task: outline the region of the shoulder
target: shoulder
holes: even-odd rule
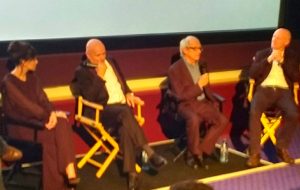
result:
[[[1,82],[1,86],[0,84],[1,88],[1,90],[4,88],[6,88],[8,82],[9,83],[11,81],[11,77],[12,77],[10,73],[6,74],[3,78]]]
[[[299,56],[294,49],[290,48],[287,48],[285,51],[285,55],[289,57],[299,57]]]
[[[179,59],[179,60],[173,63],[169,68],[169,70],[177,70],[181,68],[183,65],[184,67],[184,63],[182,59]]]
[[[272,49],[270,48],[266,48],[261,50],[260,50],[256,52],[256,56],[265,56],[269,55],[272,51]]]

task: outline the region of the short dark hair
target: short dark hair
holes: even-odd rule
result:
[[[9,43],[7,50],[8,55],[7,66],[9,70],[13,69],[13,68],[21,63],[21,60],[29,60],[35,58],[36,58],[37,54],[36,50],[32,45],[27,42],[17,41],[13,41]]]
[[[213,187],[209,185],[202,183],[198,183],[197,181],[191,180],[187,180],[189,181],[184,181],[173,184],[170,188],[170,190],[213,190]]]

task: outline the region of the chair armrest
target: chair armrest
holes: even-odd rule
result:
[[[225,101],[226,99],[222,96],[217,93],[212,93],[212,96],[220,103],[226,102]]]
[[[83,107],[85,106],[90,108],[95,109],[95,121],[98,122],[99,122],[100,118],[100,111],[104,110],[103,109],[103,106],[99,104],[92,102],[89,101],[82,98],[84,97],[80,96],[79,95],[77,102],[78,100],[77,105],[77,114],[75,116],[75,120],[79,120],[83,117],[82,115]]]
[[[248,101],[251,102],[253,97],[253,92],[255,81],[254,79],[249,79],[249,87],[247,97]]]
[[[297,106],[298,105],[299,105],[298,97],[299,83],[294,83],[294,87],[293,85],[294,89],[293,88],[294,96],[294,100]]]
[[[139,103],[135,103],[137,104],[136,107],[137,110],[136,111],[135,119],[136,119],[139,125],[139,126],[143,126],[144,122],[145,124],[145,119],[142,115],[142,108],[143,104]]]

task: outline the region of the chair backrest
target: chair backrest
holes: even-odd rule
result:
[[[12,137],[8,134],[8,127],[10,120],[9,121],[3,112],[1,105],[0,108],[0,120],[1,124],[0,129],[1,134],[8,144],[17,148],[22,151],[23,156],[21,160],[15,162],[12,166],[10,171],[5,176],[4,181],[7,186],[13,186],[17,185],[19,187],[35,189],[40,189],[42,182],[41,171],[35,172],[30,171],[29,173],[23,169],[23,165],[25,164],[30,167],[34,162],[38,162],[42,161],[42,145],[38,142],[37,137],[38,129],[36,128],[25,125],[23,126],[19,124],[16,126],[12,126],[15,128],[23,127],[33,131],[32,139],[19,139]],[[36,182],[38,182],[34,184],[24,183],[18,180],[18,177],[14,177],[21,174],[27,175],[33,175],[35,176],[31,179]],[[0,101],[2,103],[1,98]],[[32,178],[28,178],[29,180]]]
[[[174,138],[178,138],[185,134],[185,122],[183,118],[178,114],[177,109],[178,104],[177,100],[175,96],[172,96],[172,94],[165,83],[167,83],[167,81],[163,81],[161,85],[161,100],[158,106],[157,107],[159,110],[159,114],[157,118],[157,120],[160,124],[162,131],[166,137],[170,139]]]
[[[169,88],[167,78],[166,80],[162,82],[160,86],[161,92],[161,100],[158,106],[157,107],[159,110],[159,116],[158,114],[157,120],[160,124],[162,131],[166,137],[171,139],[174,138],[180,138],[184,136],[185,134],[185,121],[180,115],[177,110],[177,109],[179,102],[178,98],[174,94]],[[211,94],[216,100],[218,102],[219,110],[222,111],[223,107],[223,103],[225,100],[225,98],[216,93]],[[206,128],[204,127],[200,127],[200,131],[199,131],[201,136],[204,136],[206,132]],[[203,125],[207,125],[204,122]]]

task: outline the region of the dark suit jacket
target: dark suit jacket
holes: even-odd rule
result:
[[[76,68],[75,75],[72,81],[70,86],[72,93],[75,97],[80,96],[84,97],[83,98],[88,100],[102,105],[105,107],[109,98],[107,90],[105,85],[105,81],[98,76],[95,70],[95,67],[87,66],[88,60],[84,59],[80,65]],[[115,61],[111,59],[107,59],[110,64],[112,67],[121,85],[122,90],[124,94],[131,92],[120,69],[118,65]],[[85,110],[85,115],[92,117],[91,113],[86,113],[89,111]]]
[[[267,60],[268,56],[272,53],[272,49],[268,48],[257,52],[254,58],[254,61],[250,68],[249,72],[249,76],[250,78],[255,80],[255,82],[256,86],[261,84],[265,79],[268,75],[272,67],[272,64],[268,63]],[[283,70],[285,78],[290,88],[291,90],[294,82],[299,82],[300,80],[299,65],[299,58],[295,52],[288,48],[285,51],[284,57],[284,61],[282,65]]]
[[[205,93],[206,99],[213,101],[215,101],[214,97],[212,96],[212,92],[206,87],[203,88],[203,90],[196,84],[194,83],[192,78],[183,60],[181,58],[180,60],[176,62],[169,68],[168,75],[171,91],[173,92],[177,99],[179,103],[178,108],[179,112],[182,109],[191,109],[195,101],[198,101],[197,98],[199,96],[203,93]],[[198,65],[201,67],[202,62]]]

